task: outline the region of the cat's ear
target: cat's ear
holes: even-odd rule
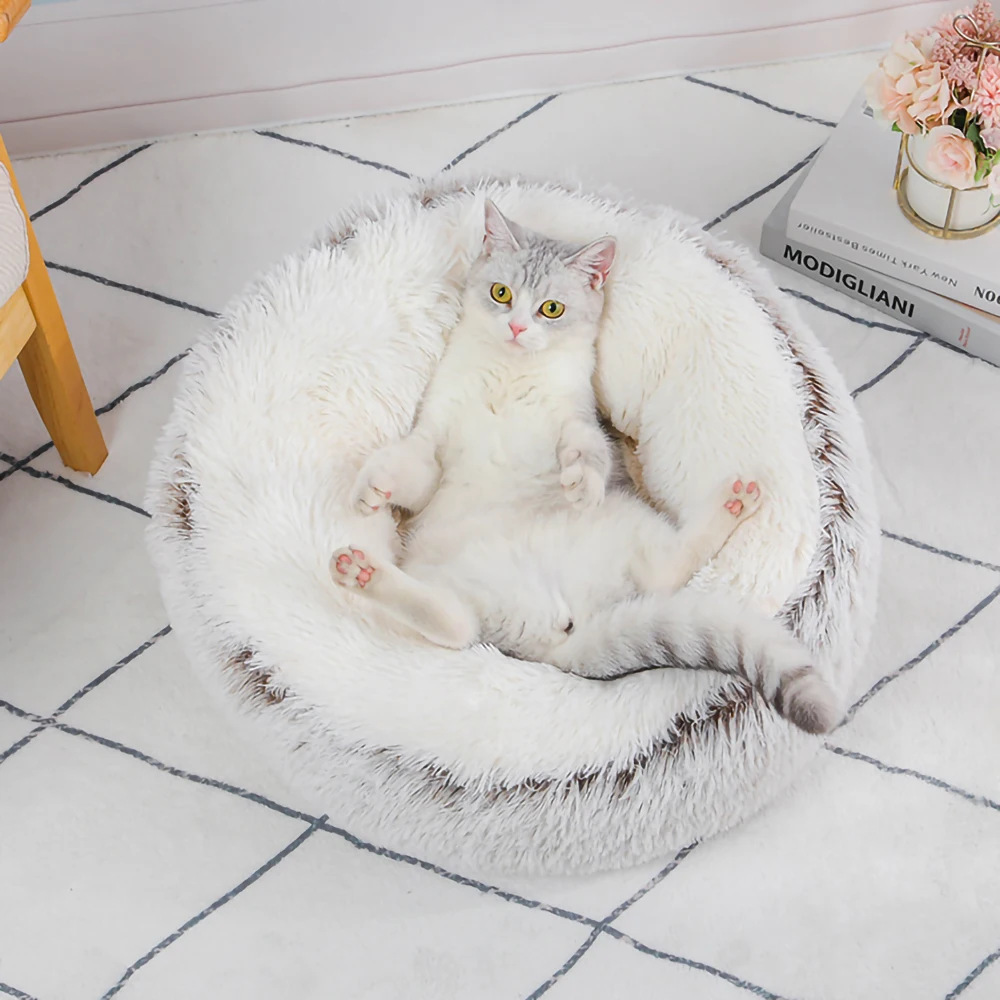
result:
[[[573,254],[566,262],[568,266],[579,269],[587,275],[593,289],[600,289],[606,281],[616,255],[616,240],[612,237],[604,237],[589,244]]]
[[[517,227],[506,219],[492,200],[487,198],[485,202],[485,233],[484,240],[487,250],[500,249],[512,252],[519,250],[520,246],[516,232]]]

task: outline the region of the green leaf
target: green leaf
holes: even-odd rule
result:
[[[988,160],[983,160],[978,167],[973,180],[977,183],[981,182],[990,172],[990,164]]]
[[[981,131],[979,123],[974,119],[968,123],[965,133],[967,137],[973,144],[978,152],[984,155],[988,154],[986,147],[981,137]]]
[[[902,132],[897,122],[893,122],[891,127],[891,131],[898,133]]]

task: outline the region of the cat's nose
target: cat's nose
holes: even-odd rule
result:
[[[511,321],[508,324],[512,333],[515,338],[526,330],[528,326]]]

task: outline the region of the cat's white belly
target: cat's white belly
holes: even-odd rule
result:
[[[444,471],[441,484],[426,513],[435,507],[438,514],[465,518],[485,504],[501,509],[511,505],[529,506],[544,509],[551,506],[551,497],[562,499],[559,483],[560,472],[557,454],[558,429],[548,425],[547,415],[537,407],[524,407],[509,404],[495,412],[484,406],[469,406],[454,423],[440,451],[439,459]]]
[[[529,501],[518,503],[483,501],[483,492],[451,487],[440,490],[414,527],[401,565],[416,577],[444,585],[459,593],[476,608],[488,640],[501,642],[526,632],[542,641],[574,618],[583,619],[596,608],[605,607],[636,592],[628,567],[643,536],[674,529],[634,497],[612,493],[597,508],[570,507],[557,481],[553,488],[538,491]],[[472,510],[466,502],[474,500],[478,503]]]
[[[521,478],[558,473],[558,463],[555,444],[558,440],[558,429],[550,427],[536,408],[509,407],[493,412],[483,407],[468,407],[450,430],[441,452],[441,464],[452,481],[475,480],[500,483],[511,478]]]

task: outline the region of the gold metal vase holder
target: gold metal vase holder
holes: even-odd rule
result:
[[[994,217],[974,228],[957,230],[950,228],[958,197],[965,192],[982,191],[989,185],[985,183],[966,189],[959,189],[931,177],[912,159],[908,144],[909,136],[904,132],[901,137],[893,185],[896,191],[898,204],[904,215],[915,227],[932,236],[944,239],[967,239],[981,235],[1000,225],[1000,208]],[[910,168],[929,183],[950,192],[944,226],[934,226],[917,214],[910,204],[903,182]],[[967,45],[980,50],[976,71],[976,89],[987,55],[991,52],[1000,55],[1000,43],[981,40],[982,31],[976,21],[968,14],[960,14],[953,19],[953,27]],[[972,35],[963,30],[962,21],[971,26]],[[904,167],[904,156],[908,166]]]

